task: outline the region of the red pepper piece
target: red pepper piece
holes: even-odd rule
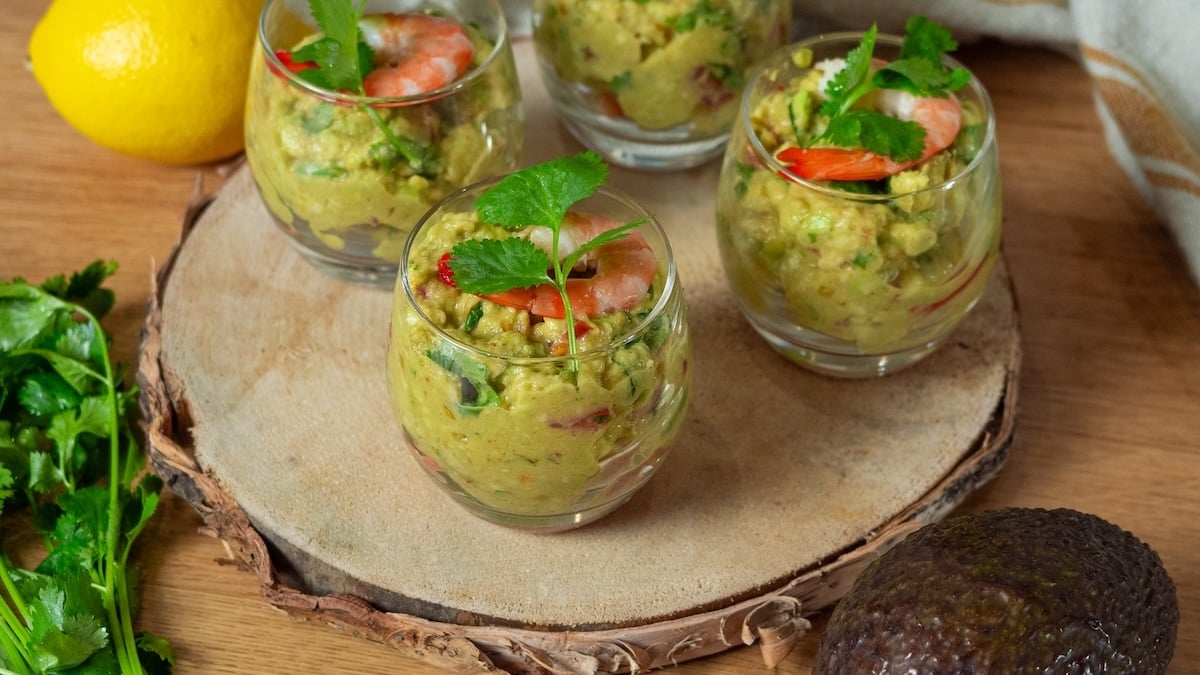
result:
[[[296,73],[312,69],[318,68],[318,64],[313,61],[296,62],[289,51],[282,50],[274,52],[276,57],[290,72]]]
[[[443,283],[451,287],[456,287],[453,270],[449,267],[449,262],[451,258],[451,254],[447,252],[440,257],[437,264],[438,277]]]

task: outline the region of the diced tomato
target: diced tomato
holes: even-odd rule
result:
[[[617,118],[624,117],[624,112],[616,96],[610,92],[604,92],[597,97],[597,104],[602,114],[608,117]]]
[[[274,52],[276,57],[290,72],[296,73],[312,69],[318,68],[318,64],[313,61],[296,62],[293,58],[290,52],[283,50]]]
[[[451,258],[451,254],[447,252],[440,257],[437,264],[438,277],[443,283],[451,287],[456,287],[453,271],[450,267],[449,262]]]
[[[692,72],[692,78],[699,88],[702,101],[711,108],[717,108],[734,98],[735,93],[729,90],[721,80],[713,74],[709,66],[699,66]]]

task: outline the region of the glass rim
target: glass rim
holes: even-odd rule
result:
[[[977,76],[958,60],[948,54],[943,54],[943,62],[951,68],[962,68],[970,74],[968,85],[982,104],[985,120],[985,128],[979,151],[963,169],[947,179],[916,190],[892,194],[863,194],[844,191],[795,175],[765,149],[750,123],[750,87],[771,69],[778,67],[780,63],[791,63],[790,56],[800,49],[805,49],[817,44],[852,40],[856,43],[861,41],[864,32],[841,31],[816,35],[779,48],[763,59],[747,78],[747,89],[740,104],[738,124],[745,126],[748,142],[756,154],[775,175],[823,195],[847,200],[874,203],[949,189],[977,171],[985,160],[988,149],[996,145],[994,109],[990,97]],[[878,34],[875,43],[898,47],[902,44],[902,37],[891,34]]]
[[[450,203],[473,191],[483,191],[507,177],[508,174],[490,178],[456,190],[437,202],[419,219],[410,232],[404,248],[398,273],[397,292],[402,288],[409,305],[438,338],[447,341],[457,349],[483,358],[501,360],[511,364],[532,366],[568,363],[572,361],[589,361],[611,353],[637,340],[664,314],[678,290],[678,270],[669,238],[656,217],[624,191],[612,186],[600,186],[593,196],[610,196],[648,220],[637,228],[650,227],[660,239],[666,260],[663,288],[654,304],[643,318],[632,328],[609,343],[571,355],[533,357],[517,356],[495,352],[460,340],[432,321],[415,298],[407,271],[410,254],[419,234],[430,220]]]
[[[274,74],[282,78],[288,83],[312,95],[334,103],[368,106],[378,108],[401,107],[430,102],[446,97],[468,86],[481,77],[508,46],[510,40],[506,17],[497,0],[470,0],[474,3],[486,3],[493,11],[497,19],[498,36],[491,51],[483,61],[469,72],[449,83],[431,91],[399,97],[380,97],[366,96],[323,88],[312,84],[300,78],[278,59],[267,35],[267,12],[275,5],[284,4],[287,0],[266,0],[260,15],[258,27],[258,43],[263,51],[263,55]]]

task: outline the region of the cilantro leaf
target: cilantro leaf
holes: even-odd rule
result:
[[[845,147],[861,147],[877,154],[887,156],[900,162],[918,159],[923,152],[925,131],[921,126],[913,122],[901,120],[878,112],[863,110],[852,110],[832,119],[822,138],[834,145]]]
[[[832,78],[827,85],[825,93],[826,97],[820,108],[821,114],[832,117],[842,113],[861,95],[860,90],[869,83],[868,76],[877,35],[877,26],[873,24],[862,36],[859,45],[846,54],[846,66]]]
[[[461,242],[453,247],[448,263],[454,276],[455,283],[465,292],[479,294],[497,293],[516,288],[527,288],[552,281],[547,272],[551,263],[546,253],[527,240],[519,237],[512,237],[504,239],[472,240]]]
[[[46,493],[51,493],[61,484],[66,483],[66,477],[58,468],[52,456],[44,452],[37,451],[29,453],[28,458],[29,471],[28,480],[28,487],[35,492]]]
[[[107,523],[108,505],[107,490],[97,487],[91,487],[72,493],[59,496],[59,504],[63,510],[47,539],[51,544],[49,553],[36,569],[38,573],[56,576],[63,575],[73,570],[89,570],[97,568],[104,554],[105,533],[104,528]]]
[[[597,154],[590,150],[573,156],[560,158],[524,169],[509,175],[485,192],[476,202],[476,209],[486,221],[510,229],[518,229],[531,225],[539,225],[557,230],[571,205],[595,193],[607,178],[607,166]]]
[[[64,275],[57,275],[43,282],[40,287],[48,293],[64,301],[83,305],[95,318],[101,318],[112,308],[116,295],[109,289],[101,288],[101,284],[117,270],[118,266],[115,261],[97,261],[91,263],[81,271],[73,273],[68,281]]]
[[[52,330],[53,320],[65,307],[64,303],[56,298],[26,284],[0,284],[0,352],[7,352],[32,345],[43,333]]]
[[[139,655],[143,668],[152,675],[161,674],[165,675],[171,672],[176,660],[176,653],[173,647],[167,640],[147,632],[141,632],[136,637],[136,642]]]
[[[95,616],[71,613],[68,606],[70,599],[64,589],[57,586],[43,587],[30,606],[30,630],[32,661],[38,672],[50,672],[64,670],[83,663],[94,653],[108,645],[108,632]]]
[[[360,36],[358,24],[359,17],[350,0],[308,0],[313,17],[326,36],[312,45],[323,45],[314,50],[315,58],[306,58],[296,55],[298,59],[315,61],[326,75],[330,86],[335,89],[360,90],[365,73],[360,66]]]
[[[299,63],[308,62],[316,63],[318,67],[300,71],[295,73],[295,77],[318,87],[328,89],[338,89],[330,70],[337,59],[337,54],[340,50],[340,46],[335,39],[326,37],[307,44],[293,51],[292,56],[293,60]]]
[[[941,65],[941,58],[944,53],[954,51],[958,45],[949,30],[921,15],[915,15],[910,17],[906,23],[905,35],[900,54],[901,59],[916,58],[923,59],[937,65]]]
[[[23,387],[19,390],[18,399],[26,410],[36,415],[53,415],[76,407],[81,399],[79,393],[59,375],[52,372],[35,372],[28,376]]]
[[[56,372],[81,393],[87,391],[90,382],[100,377],[91,366],[91,365],[53,350],[34,349],[26,351],[26,353],[44,358]]]
[[[875,73],[873,83],[877,88],[903,90],[911,93],[916,96],[925,96],[945,98],[948,90],[960,88],[966,81],[959,84],[959,72],[966,73],[961,68],[950,72],[940,64],[935,64],[923,59],[902,59],[890,63]]]
[[[462,379],[465,383],[461,402],[458,406],[460,412],[469,415],[478,415],[482,408],[499,406],[499,396],[487,379],[487,371],[485,365],[469,358],[445,342],[439,342],[434,348],[426,351],[425,355],[449,373]]]

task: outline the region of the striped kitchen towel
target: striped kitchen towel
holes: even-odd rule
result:
[[[1195,33],[1200,27],[1200,0],[796,0],[798,38],[836,27],[858,29],[877,22],[881,31],[900,34],[909,14],[923,14],[948,27],[962,40],[985,35],[1020,43],[1036,43],[1061,49],[1078,57],[1093,80],[1097,109],[1112,153],[1176,237],[1196,281],[1200,283],[1200,54],[1195,47]]]

